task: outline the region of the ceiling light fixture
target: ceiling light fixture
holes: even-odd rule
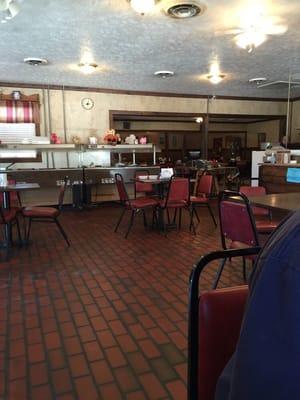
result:
[[[12,19],[19,13],[20,9],[20,8],[16,1],[14,0],[0,0],[0,10],[2,14],[1,22],[4,23]]]
[[[201,0],[163,0],[163,9],[166,14],[174,18],[182,19],[191,18],[204,13],[207,7],[205,3]]]
[[[210,69],[210,73],[206,76],[209,81],[214,84],[217,84],[221,82],[225,77],[225,75],[221,73],[220,74],[220,70],[218,62],[215,61],[211,66]]]
[[[254,49],[259,46],[267,40],[267,35],[258,29],[254,27],[250,28],[244,32],[239,34],[235,37],[235,41],[238,46],[242,48],[247,50],[248,54],[249,53],[253,52]]]
[[[94,72],[98,66],[97,64],[93,63],[79,63],[78,66],[81,69],[79,70],[85,74],[90,74]]]
[[[154,72],[154,74],[156,77],[163,78],[163,79],[168,78],[174,76],[174,72],[172,71],[165,70],[162,70]]]
[[[197,117],[195,121],[197,121],[195,122],[201,124],[203,121],[203,117]]]
[[[143,15],[150,12],[154,7],[156,3],[156,0],[128,0],[133,10],[142,15]]]
[[[225,77],[225,75],[223,74],[219,74],[217,75],[208,75],[207,78],[211,83],[216,84],[220,83]]]

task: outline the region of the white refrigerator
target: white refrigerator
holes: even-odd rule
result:
[[[265,155],[265,151],[252,151],[252,155],[251,172],[251,186],[259,186],[259,164],[263,163],[263,156]]]

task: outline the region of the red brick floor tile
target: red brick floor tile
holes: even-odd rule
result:
[[[83,345],[86,356],[89,362],[95,361],[103,358],[104,355],[102,350],[97,341],[91,341],[93,342],[86,343]]]
[[[65,362],[64,355],[61,349],[54,349],[56,350],[49,351],[48,354],[50,364],[50,368],[54,370],[63,368],[65,366]]]
[[[100,387],[100,391],[103,399],[110,399],[119,400],[123,400],[122,394],[115,384],[105,384],[107,385],[103,385]]]
[[[70,375],[67,369],[61,369],[52,372],[52,378],[55,392],[57,395],[66,392],[70,391],[72,388],[71,382]]]
[[[104,360],[100,361],[97,361],[89,364],[92,371],[94,378],[98,385],[99,384],[103,384],[111,382],[115,379],[114,378],[112,374],[111,369],[108,363]]]
[[[180,380],[176,380],[178,381],[171,382],[166,384],[167,387],[171,394],[173,400],[181,400],[186,398],[187,394],[187,389],[185,384]]]
[[[99,395],[93,381],[90,377],[83,377],[75,380],[76,392],[77,390],[78,398],[80,400],[88,400],[86,399],[93,400],[99,400]]]
[[[139,389],[139,384],[132,371],[130,367],[122,367],[114,370],[114,375],[115,375],[121,389],[124,393],[134,391]]]
[[[61,347],[61,342],[59,334],[56,332],[52,332],[45,335],[45,341],[47,349],[50,350],[56,349],[60,347]]]
[[[158,379],[153,373],[146,373],[148,374],[140,375],[139,379],[143,387],[149,398],[153,400],[160,399],[165,396],[167,396],[167,393]]]
[[[32,389],[32,395],[31,400],[42,400],[40,399],[47,400],[51,400],[53,399],[52,394],[50,388],[50,386],[46,385],[42,385],[44,386],[34,387]]]
[[[44,348],[42,344],[34,344],[28,346],[28,356],[30,363],[44,361],[45,357],[45,355]]]
[[[137,391],[126,395],[126,400],[145,400],[149,399],[145,396],[144,392],[140,391]]]
[[[97,335],[99,342],[103,348],[111,347],[116,345],[116,341],[111,331],[109,330],[103,330],[105,331],[97,332]]]
[[[12,380],[13,380],[26,377],[27,371],[27,366],[25,357],[16,357],[18,358],[14,358],[9,361],[9,379]]]
[[[157,347],[153,342],[152,340],[146,339],[145,340],[141,340],[139,341],[139,345],[141,348],[145,356],[149,359],[157,357],[159,357],[161,354]]]
[[[122,366],[126,364],[126,361],[122,353],[118,347],[113,347],[105,350],[106,356],[112,368],[116,368]]]
[[[138,219],[127,240],[123,238],[122,225],[118,234],[113,233],[114,225],[120,211],[118,207],[103,203],[100,208],[79,212],[67,210],[61,215],[62,222],[70,237],[72,245],[67,251],[64,243],[58,239],[58,232],[50,226],[37,225],[32,232],[32,245],[28,248],[16,249],[9,262],[1,264],[0,278],[5,286],[0,294],[0,395],[7,400],[93,400],[118,400],[163,400],[186,399],[187,321],[188,279],[192,264],[203,254],[220,247],[219,231],[212,226],[210,216],[200,209],[201,225],[196,236],[189,234],[187,216],[184,217],[182,230],[169,233],[166,238],[151,231],[145,233],[142,223]],[[221,281],[221,287],[243,283],[240,262],[232,263],[230,267],[226,266]],[[204,272],[200,285],[201,290],[210,288],[218,264],[214,264]]]
[[[48,372],[46,363],[37,363],[39,364],[35,364],[31,365],[30,370],[30,381],[32,386],[35,386],[44,384],[48,382]]]
[[[8,392],[8,396],[9,400],[21,400],[25,399],[27,400],[27,393],[26,380],[24,379],[20,379],[16,380],[9,382]]]
[[[70,338],[66,338],[64,341],[65,349],[67,353],[69,356],[77,354],[82,352],[82,347],[81,347],[79,339],[76,337],[72,337]]]

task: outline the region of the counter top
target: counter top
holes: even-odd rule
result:
[[[257,165],[262,166],[266,166],[279,167],[300,168],[300,164],[286,163],[288,164],[270,163],[260,163]]]

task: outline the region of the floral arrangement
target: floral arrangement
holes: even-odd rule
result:
[[[114,129],[111,129],[106,131],[104,137],[104,141],[108,143],[113,143],[113,144],[117,143],[118,138]]]

